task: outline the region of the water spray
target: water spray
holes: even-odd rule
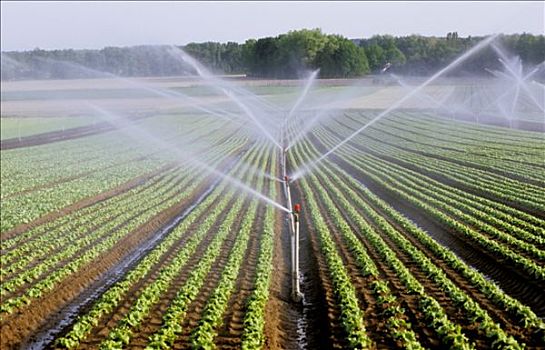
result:
[[[274,200],[252,188],[239,180],[211,166],[200,160],[195,156],[183,151],[175,145],[168,143],[151,131],[147,130],[141,126],[124,119],[120,116],[118,116],[96,105],[89,103],[89,106],[99,114],[97,115],[138,142],[145,140],[150,143],[160,147],[163,149],[168,149],[176,155],[180,159],[194,164],[212,175],[218,176],[235,187],[240,189],[258,199],[274,206],[280,210],[289,213],[291,212],[291,208],[287,208]]]
[[[299,303],[303,300],[303,295],[300,290],[299,259],[299,229],[301,205],[299,204],[292,205],[292,202],[290,186],[291,179],[287,174],[287,152],[288,148],[286,146],[287,141],[284,137],[284,146],[281,155],[282,159],[281,161],[284,190],[286,201],[286,206],[289,210],[288,216],[290,236],[291,260],[291,297],[294,302]],[[283,135],[285,135],[285,130],[283,130]]]
[[[488,46],[496,39],[499,34],[495,34],[483,40],[448,65],[437,72],[413,90],[394,103],[388,108],[380,113],[375,117],[358,129],[332,148],[317,158],[301,166],[301,169],[291,176],[293,181],[305,175],[319,165],[326,158],[363,131],[374,124],[388,114],[401,106],[408,100],[414,96],[438,78],[459,65],[477,52]]]
[[[281,125],[281,142],[282,140],[281,155],[282,174],[286,201],[286,206],[290,211],[288,217],[290,233],[291,249],[291,297],[294,302],[299,303],[303,300],[303,295],[300,290],[299,259],[299,229],[301,204],[292,205],[290,186],[290,178],[287,173],[287,152],[289,148],[287,128],[292,117],[307,95],[320,70],[316,70],[309,76],[303,92],[294,105],[286,115]]]
[[[299,229],[301,205],[298,203],[292,206],[291,194],[289,185],[291,181],[287,175],[284,178],[284,189],[287,203],[287,207],[290,211],[288,215],[290,233],[291,251],[291,280],[292,284],[291,289],[291,296],[293,301],[297,303],[301,301],[303,296],[300,290],[299,263]]]
[[[179,48],[172,46],[169,51],[174,57],[177,57],[190,66],[197,72],[198,76],[206,82],[211,83],[212,86],[227,97],[240,108],[249,119],[253,123],[258,127],[259,131],[277,147],[282,148],[279,143],[256,116],[246,103],[243,102],[236,93],[240,89],[235,89],[225,82],[218,79],[194,58],[183,50]]]

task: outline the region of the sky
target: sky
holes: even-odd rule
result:
[[[167,44],[182,45],[192,42],[217,41],[222,42],[233,41],[243,43],[246,39],[273,36],[292,30],[307,28],[320,28],[327,34],[340,34],[349,38],[365,38],[377,34],[405,35],[414,34],[444,36],[449,32],[457,31],[460,36],[473,36],[497,33],[522,33],[543,34],[545,23],[545,1],[481,2],[404,2],[400,1],[384,2],[290,2],[171,2],[107,2],[93,1],[85,2],[7,1],[1,0],[1,51],[41,49],[86,48],[101,48],[107,46],[125,46],[151,44]]]

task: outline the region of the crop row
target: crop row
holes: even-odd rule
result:
[[[181,172],[175,167],[166,173],[159,176],[156,182],[151,180],[142,187],[138,186],[122,194],[62,217],[54,222],[50,222],[35,229],[26,232],[12,239],[2,243],[2,249],[6,249],[17,246],[1,257],[2,266],[8,271],[13,272],[15,267],[7,264],[18,257],[23,257],[18,260],[18,265],[24,262],[29,262],[46,254],[53,249],[62,247],[66,244],[77,245],[77,240],[84,234],[91,230],[95,232],[105,225],[111,223],[113,218],[129,213],[141,212],[151,205],[147,202],[160,197],[168,198],[168,192],[177,187],[183,188],[188,182],[187,178],[183,183],[179,183],[191,173],[193,168],[189,167]],[[236,151],[238,144],[229,145],[208,155],[210,162],[216,162],[226,154]],[[21,244],[21,237],[28,238],[25,242]],[[86,234],[85,239],[90,239]],[[38,236],[37,232],[43,233]]]
[[[502,170],[494,169],[496,163],[504,167],[509,162],[504,160],[498,161],[491,163],[489,155],[485,155],[484,160],[479,154],[480,150],[486,149],[486,144],[482,143],[480,147],[474,146],[454,152],[451,147],[447,150],[441,150],[439,146],[427,144],[429,138],[425,135],[416,136],[401,132],[398,130],[388,132],[388,128],[380,122],[370,127],[364,135],[369,139],[377,140],[384,144],[416,154],[419,154],[431,159],[437,159],[474,173],[492,180],[492,181],[505,183],[511,186],[520,186],[520,182],[516,181],[516,177],[527,178],[535,181],[542,182],[539,178],[545,173],[540,161],[541,159],[537,155],[533,165],[527,165],[520,161],[520,156],[512,166],[514,174]],[[337,126],[347,128],[347,132],[351,132],[360,125],[352,120],[342,119],[344,120],[337,120]],[[542,194],[541,188],[529,184],[525,184],[522,188],[526,191],[532,190]],[[504,156],[509,151],[497,152]],[[514,180],[505,176],[515,175]]]
[[[186,181],[180,188],[175,188],[171,190],[174,195],[165,199],[160,196],[150,203],[150,209],[134,217],[130,211],[125,212],[114,220],[109,222],[104,228],[102,232],[109,233],[105,237],[76,257],[76,256],[69,262],[52,271],[48,276],[24,291],[22,295],[4,300],[0,306],[3,312],[11,312],[15,309],[31,302],[31,299],[38,298],[46,291],[53,289],[58,283],[66,277],[76,272],[85,265],[113,247],[124,237],[162,211],[181,201],[188,198],[200,184],[199,182],[194,182],[188,187],[183,187],[190,182]],[[74,254],[80,247],[74,246],[55,255],[21,275],[16,284],[21,284],[28,281],[29,277],[33,276],[37,277],[48,271],[50,267],[61,261],[65,258]],[[83,246],[88,242],[85,236],[81,243]],[[100,231],[93,233],[98,235]],[[123,226],[118,224],[123,222]]]
[[[216,330],[222,323],[222,317],[235,285],[252,230],[257,210],[257,202],[255,198],[251,203],[249,209],[245,211],[244,217],[241,225],[237,232],[235,242],[229,253],[228,260],[223,268],[218,282],[208,299],[200,316],[200,320],[197,326],[191,333],[190,342],[194,348],[210,349],[215,347],[214,340],[217,334]],[[189,306],[199,293],[200,288],[203,284],[221,247],[219,243],[215,246],[213,241],[208,247],[204,256],[200,259],[197,267],[191,273],[183,286],[177,293],[163,317],[163,321],[160,329],[150,336],[150,341],[146,349],[169,349],[183,330],[180,324],[185,317]],[[267,158],[262,155],[258,169],[264,170]],[[259,178],[255,185],[257,190],[261,192],[263,185],[263,178]],[[216,235],[223,231],[225,220]]]
[[[386,245],[382,239],[357,213],[349,211],[351,220],[357,225],[358,231],[368,239],[388,266],[394,271],[409,293],[419,296],[419,310],[425,315],[430,327],[434,328],[436,332],[445,345],[450,348],[467,349],[473,348],[468,339],[462,332],[460,326],[455,324],[449,320],[445,312],[439,303],[425,293],[424,288],[401,261],[397,258],[395,253]],[[307,196],[307,200],[308,210],[311,210],[319,215],[318,207],[311,206],[310,203],[315,203],[310,191],[310,186],[306,184],[306,180],[301,180],[303,186],[303,190]],[[330,246],[331,251],[337,250],[334,246]]]
[[[523,144],[516,146],[511,143],[502,143],[494,142],[489,140],[485,141],[481,139],[466,139],[464,134],[454,134],[451,130],[447,132],[439,132],[430,128],[424,128],[421,124],[414,121],[405,120],[405,113],[400,113],[395,116],[381,120],[377,125],[379,129],[400,137],[399,141],[406,140],[425,146],[426,151],[432,151],[437,150],[446,153],[437,153],[445,155],[455,155],[461,159],[468,160],[463,158],[463,154],[469,152],[479,161],[476,165],[483,165],[492,160],[501,160],[500,167],[513,162],[519,165],[529,165],[538,166],[542,164],[539,161],[539,148],[534,150]],[[348,118],[356,122],[354,119],[347,115]],[[452,153],[447,153],[450,151],[455,151]]]
[[[448,265],[459,273],[486,296],[501,309],[505,309],[512,313],[525,328],[534,331],[544,328],[545,324],[529,308],[518,301],[504,293],[497,285],[485,278],[479,273],[467,265],[457,257],[451,251],[437,243],[424,232],[411,222],[398,213],[377,197],[346,173],[337,167],[335,167],[336,172],[342,173],[342,179],[338,179],[332,171],[323,169],[324,175],[331,179],[337,179],[336,184],[347,192],[351,191],[347,185],[357,188],[365,195],[367,199],[386,213],[401,227],[408,231],[412,236],[417,238],[420,242],[434,253],[439,258],[446,261]],[[356,195],[351,199],[359,207],[365,207],[365,203],[360,200]]]
[[[27,223],[48,212],[59,209],[73,203],[82,198],[94,195],[108,189],[116,187],[140,174],[145,174],[177,160],[171,153],[154,151],[153,156],[149,156],[151,152],[143,148],[137,148],[133,151],[125,153],[123,157],[113,157],[109,160],[101,155],[99,162],[105,164],[99,167],[100,171],[95,171],[90,173],[84,172],[85,176],[78,178],[68,178],[68,181],[57,183],[53,181],[51,186],[39,187],[35,190],[2,200],[1,207],[2,223],[1,232],[6,231],[19,224]],[[3,187],[14,188],[18,185],[3,186],[9,179],[18,178],[18,176],[2,176]],[[198,146],[205,151],[210,144],[204,142],[203,144],[194,143],[193,147],[198,151]],[[50,171],[57,175],[61,174],[55,168]],[[78,140],[70,141],[76,148]],[[26,173],[32,173],[32,169],[26,169]],[[110,154],[103,149],[103,154]],[[18,180],[24,183],[28,180]]]
[[[386,189],[397,195],[430,215],[444,225],[461,234],[491,253],[500,256],[526,271],[529,275],[541,280],[545,280],[545,269],[533,260],[521,255],[517,253],[506,245],[499,242],[495,239],[490,238],[481,233],[484,229],[495,238],[502,238],[508,241],[512,241],[515,239],[508,235],[474,220],[470,220],[470,225],[464,224],[453,217],[460,217],[467,221],[468,215],[461,213],[458,209],[446,205],[439,201],[411,190],[404,186],[396,186],[395,182],[385,180],[387,175],[370,171],[358,160],[353,157],[349,156],[352,161],[357,163],[350,163],[364,175],[368,177]],[[530,244],[526,243],[527,251],[533,252],[538,256],[540,249]],[[455,214],[452,216],[448,215],[441,210]]]
[[[389,236],[402,249],[407,253],[412,256],[412,260],[420,264],[425,272],[452,297],[452,300],[465,310],[470,321],[480,324],[480,328],[491,341],[494,347],[501,348],[501,345],[514,347],[518,346],[516,341],[511,337],[507,336],[491,319],[486,312],[482,309],[469,297],[452,283],[441,270],[434,265],[429,258],[419,251],[414,246],[387,223],[381,215],[376,213],[351,190],[340,180],[335,175],[328,171],[326,176],[328,185],[332,180],[335,185],[330,186],[332,192],[335,196],[336,203],[341,206],[354,222],[357,222],[361,232],[363,232],[378,244],[379,249],[387,249],[385,245],[379,241],[379,237],[359,218],[354,206],[365,211],[381,230]],[[324,181],[321,184],[316,181],[314,176],[310,176],[312,182],[317,191],[321,193],[321,199],[327,201],[327,196],[323,188]],[[345,199],[334,186],[342,186],[349,195],[349,200]],[[421,290],[418,285],[414,280],[407,285],[413,292]],[[393,263],[392,267],[399,270],[403,277],[402,266],[397,266]],[[534,315],[534,326],[542,324]],[[382,253],[386,261],[392,257],[387,254]],[[412,279],[404,277],[409,281]]]
[[[196,225],[199,215],[204,218],[191,236],[178,251],[169,264],[161,269],[158,276],[144,288],[129,310],[115,328],[110,331],[108,337],[102,341],[101,348],[118,348],[128,344],[134,331],[161,297],[178,273],[193,255],[205,236],[210,235],[210,228],[230,201],[233,195],[232,191],[227,195],[221,195],[225,190],[226,184],[224,183],[215,190],[174,229],[160,245],[150,252],[143,261],[120,282],[102,296],[89,313],[80,318],[68,335],[58,340],[58,344],[68,347],[76,347],[91,331],[96,326],[103,315],[113,310],[130,288],[145,277],[154,266],[169,249],[173,249],[175,243],[183,236],[187,236],[189,228]],[[239,212],[242,203],[239,199],[236,206],[231,208],[220,229],[214,236],[213,242],[208,245],[207,251],[217,253],[233,222]],[[191,286],[196,293],[199,289],[194,285],[186,282],[186,286]],[[235,167],[236,172],[241,168],[240,164]],[[250,156],[255,157],[256,152],[252,151]],[[110,292],[115,290],[119,291],[119,293]]]
[[[373,279],[370,285],[373,292],[376,295],[379,306],[382,310],[382,314],[385,318],[385,321],[390,332],[389,336],[395,341],[400,343],[403,348],[412,349],[423,349],[414,332],[410,323],[407,319],[404,309],[400,306],[400,302],[392,292],[388,285],[388,281],[381,278],[374,262],[368,254],[364,246],[344,219],[341,213],[327,193],[323,189],[322,185],[316,182],[316,178],[311,178],[311,182],[320,199],[328,213],[330,213],[335,227],[339,229],[343,238],[348,246],[363,276],[372,276]]]
[[[403,185],[403,189],[407,191],[416,197],[429,202],[443,211],[452,215],[487,234],[529,254],[539,260],[544,259],[545,255],[542,250],[533,244],[543,245],[544,241],[545,229],[541,229],[532,226],[538,235],[525,231],[514,226],[509,222],[498,220],[497,210],[490,210],[488,214],[484,213],[486,207],[473,208],[474,203],[461,196],[457,196],[440,188],[430,186],[429,182],[420,181],[417,185],[413,180],[417,180],[410,175],[410,171],[397,171],[383,162],[374,160],[372,156],[363,155],[356,158],[352,156],[357,150],[351,146],[347,146],[342,152],[347,160],[353,161],[364,166],[367,171],[386,180],[390,185],[395,186],[399,184]],[[338,141],[321,133],[322,138],[327,146]],[[386,168],[389,172],[385,173]]]
[[[2,197],[43,185],[71,178],[117,165],[123,161],[156,153],[149,151],[149,147],[131,142],[121,135],[112,135],[91,137],[98,139],[94,143],[86,139],[69,141],[72,147],[63,146],[60,150],[42,152],[43,148],[52,148],[47,146],[27,149],[4,151],[2,161],[5,168],[2,172],[2,182],[5,188],[2,189]],[[197,136],[203,136],[198,123],[184,131],[184,135],[193,139]],[[58,168],[62,167],[63,171],[59,173]],[[17,154],[15,158],[12,153]],[[203,123],[203,127],[208,125]],[[32,171],[28,171],[30,166]]]
[[[513,180],[507,180],[503,177],[498,176],[476,169],[472,169],[458,164],[454,164],[443,160],[432,158],[406,151],[402,148],[389,146],[380,140],[366,134],[365,137],[361,135],[355,137],[354,142],[360,143],[363,147],[380,156],[385,156],[394,160],[399,164],[410,169],[414,169],[425,174],[430,174],[439,179],[444,179],[457,182],[464,186],[472,188],[477,192],[486,192],[500,199],[537,210],[545,209],[545,205],[541,197],[542,190],[530,185]]]
[[[160,181],[157,188],[151,187],[146,191],[140,192],[136,195],[128,198],[129,203],[121,202],[114,199],[103,214],[106,220],[102,226],[97,225],[97,221],[89,220],[90,225],[85,225],[86,218],[77,215],[71,219],[71,223],[76,223],[76,232],[66,235],[63,231],[53,230],[45,235],[45,239],[36,241],[28,245],[22,245],[11,251],[6,257],[22,257],[17,263],[7,266],[7,261],[3,261],[3,273],[2,296],[6,290],[11,290],[15,287],[24,283],[29,283],[58,263],[72,257],[85,247],[98,244],[107,235],[121,229],[124,225],[155,208],[161,205],[169,199],[176,197],[178,192],[182,190],[191,193],[199,183],[195,181],[197,177],[193,174],[193,178],[187,177],[188,171],[181,175],[172,175],[173,184],[167,186]],[[38,264],[20,274],[13,280],[8,280],[4,272],[15,272],[25,267],[31,259],[49,255]],[[214,162],[218,162],[221,155],[216,153]],[[55,254],[50,253],[58,250],[66,245],[64,249]]]

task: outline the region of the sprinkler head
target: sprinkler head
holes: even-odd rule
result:
[[[301,209],[301,208],[300,204],[296,203],[298,204],[295,204],[293,209],[294,213],[300,213]]]

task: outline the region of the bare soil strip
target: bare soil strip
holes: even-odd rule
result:
[[[27,147],[41,145],[84,137],[106,132],[116,129],[118,127],[107,122],[102,122],[92,125],[87,125],[63,130],[59,130],[17,138],[6,139],[0,141],[0,150],[6,150]],[[131,118],[131,122],[143,118],[149,117],[149,115],[140,116]]]

